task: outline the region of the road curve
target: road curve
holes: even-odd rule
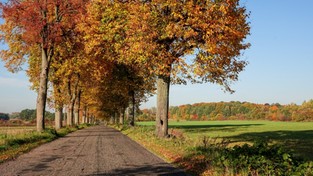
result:
[[[6,162],[0,165],[0,175],[9,176],[22,176],[27,175],[31,176],[38,175],[71,176],[82,175],[86,176],[101,175],[127,175],[131,176],[144,175],[163,175],[176,176],[185,175],[182,171],[175,168],[150,152],[115,129],[103,126],[95,126],[89,128],[77,131],[64,137],[43,145],[34,149],[28,153],[22,155],[15,160]]]

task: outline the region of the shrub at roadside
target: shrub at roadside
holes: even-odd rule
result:
[[[209,144],[211,145],[197,147],[191,150],[194,155],[203,155],[205,159],[204,160],[207,166],[205,173],[207,174],[212,173],[226,175],[309,175],[313,173],[313,162],[305,162],[298,158],[296,158],[289,152],[283,149],[283,147],[276,145],[269,145],[265,142],[259,142],[261,141],[255,143],[251,146],[247,144],[240,146],[236,146],[229,148],[223,146],[225,145],[213,144]],[[189,156],[186,158],[190,158],[190,154]]]

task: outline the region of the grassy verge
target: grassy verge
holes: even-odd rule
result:
[[[51,141],[57,138],[62,137],[66,135],[79,129],[82,129],[88,126],[87,124],[83,124],[75,127],[69,127],[63,128],[57,131],[51,128],[47,128],[44,132],[39,132],[35,131],[34,127],[7,127],[1,128],[0,137],[0,163],[4,162],[8,160],[13,159],[23,153],[27,152],[36,147],[40,145]]]
[[[310,154],[312,150],[310,146],[312,135],[310,135],[313,129],[312,123],[308,124],[272,123],[273,122],[222,121],[224,122],[180,122],[170,123],[170,127],[169,131],[172,137],[167,139],[159,139],[154,136],[154,127],[150,124],[144,123],[134,128],[123,128],[122,132],[164,159],[184,169],[188,172],[194,175],[312,175],[313,171],[313,163]],[[296,150],[292,152],[289,150],[291,146],[289,142],[293,142],[293,146],[302,145],[300,148],[305,148],[304,153],[300,154]],[[298,158],[308,153],[309,155],[306,161]],[[214,137],[215,133],[221,134]],[[293,153],[296,152],[297,158]]]

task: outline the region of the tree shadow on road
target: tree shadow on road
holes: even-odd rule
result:
[[[33,174],[37,172],[41,172],[46,170],[50,167],[49,164],[51,162],[58,159],[62,158],[62,156],[57,155],[53,155],[47,158],[42,159],[39,163],[40,164],[33,165],[33,166],[28,168],[21,171],[22,172],[18,174],[21,175],[25,175],[29,173],[32,173]]]
[[[182,171],[177,169],[170,166],[158,165],[145,165],[141,166],[135,166],[127,168],[125,168],[115,169],[109,172],[103,173],[97,173],[89,175],[87,176],[96,176],[105,175],[116,176],[125,175],[130,176],[145,175],[149,175],[168,176],[186,176],[186,174]]]

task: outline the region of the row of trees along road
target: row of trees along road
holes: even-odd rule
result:
[[[242,71],[246,65],[246,61],[239,60],[242,51],[250,46],[244,41],[249,32],[248,16],[245,7],[239,5],[239,0],[202,0],[196,1],[164,0],[134,1],[84,0],[40,0],[36,1],[24,0],[11,0],[1,4],[1,15],[5,22],[0,26],[2,40],[9,46],[1,51],[1,57],[9,70],[13,72],[18,71],[23,63],[27,61],[29,65],[27,72],[34,89],[38,92],[37,105],[37,130],[41,131],[45,128],[44,115],[47,98],[49,103],[56,110],[56,128],[60,128],[62,109],[66,106],[68,110],[67,126],[78,122],[79,114],[98,116],[122,116],[131,101],[133,105],[143,101],[156,90],[157,96],[156,133],[159,137],[166,137],[168,133],[169,84],[185,84],[189,81],[193,83],[202,83],[209,82],[219,84],[231,93],[230,82],[238,80],[238,73]]]

